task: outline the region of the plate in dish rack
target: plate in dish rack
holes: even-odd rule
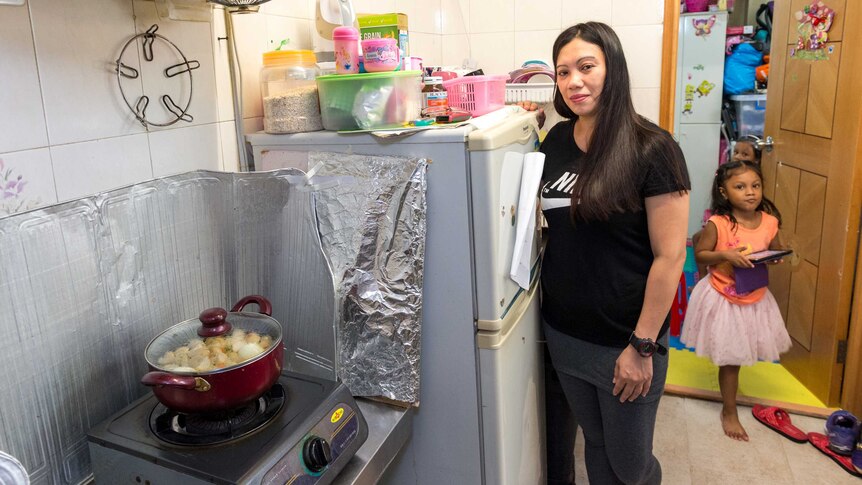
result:
[[[514,103],[522,101],[531,101],[540,104],[551,102],[553,99],[554,83],[522,83],[514,84],[506,83],[506,103]]]

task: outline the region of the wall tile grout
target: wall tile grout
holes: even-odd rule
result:
[[[209,122],[196,124],[170,127],[164,127],[157,130],[150,130],[137,133],[131,133],[107,136],[96,138],[76,141],[36,146],[8,151],[0,153],[0,156],[9,155],[28,151],[60,147],[111,140],[128,137],[153,134],[183,129],[203,127],[211,125],[217,125],[221,123],[233,123],[233,120],[225,120],[221,121],[216,120]],[[244,119],[253,119],[261,117],[250,117]]]
[[[405,0],[399,3],[395,1],[369,0],[364,3],[366,11],[374,11],[376,5],[381,8],[409,9],[414,15],[427,15],[422,21],[420,30],[411,30],[428,52],[413,52],[444,64],[460,64],[462,56],[469,56],[478,61],[481,67],[495,71],[507,71],[516,67],[516,61],[522,61],[521,57],[545,51],[541,45],[567,25],[563,25],[565,13],[571,18],[581,12],[607,19],[616,29],[627,30],[632,27],[630,37],[637,38],[637,28],[645,28],[653,32],[660,29],[662,24],[649,15],[650,5],[643,5],[615,0],[606,1],[604,6],[594,6],[588,0],[504,0],[512,2],[501,11],[497,0],[426,0],[426,4],[415,8],[412,2],[421,0]],[[70,160],[54,156],[64,147],[147,134],[147,146],[149,150],[150,171],[154,174],[158,165],[165,162],[163,154],[166,147],[159,145],[168,137],[150,136],[157,131],[138,131],[124,103],[102,103],[87,116],[105,126],[105,120],[112,120],[117,116],[116,109],[123,109],[122,127],[108,131],[112,135],[100,137],[86,134],[92,131],[96,135],[107,130],[76,130],[72,132],[89,139],[81,140],[63,134],[67,130],[63,121],[57,118],[57,113],[75,113],[68,108],[78,108],[78,105],[59,98],[46,96],[44,91],[58,84],[53,76],[65,60],[56,56],[39,55],[36,38],[48,39],[46,29],[54,25],[62,25],[59,12],[66,10],[43,10],[38,3],[30,2],[26,8],[31,29],[30,33],[38,83],[38,94],[35,84],[32,88],[33,96],[39,95],[42,109],[41,118],[37,115],[30,119],[44,123],[44,127],[32,133],[44,132],[44,140],[34,143],[40,146],[17,147],[8,154],[47,148],[51,164],[44,164],[45,176],[51,176],[55,194],[67,188],[68,182],[56,178],[54,168],[55,163],[62,170]],[[314,41],[314,2],[308,1],[300,8],[292,10],[281,8],[275,13],[264,12],[249,25],[247,41],[252,42],[240,55],[247,85],[255,81],[255,56],[268,47],[269,36],[254,27],[271,22],[274,37],[282,28],[300,32],[303,36],[310,35],[309,39],[303,38],[302,43]],[[226,73],[222,68],[226,61],[218,57],[219,47],[215,31],[215,20],[210,20],[209,40],[212,51],[212,72],[208,69],[205,74],[213,77],[216,88],[212,99],[200,98],[217,104],[215,119],[193,125],[175,126],[157,130],[165,131],[210,125],[220,127],[221,123],[233,123],[232,119],[221,119],[227,107],[223,99],[219,101],[219,88],[225,84],[220,78]],[[116,42],[124,42],[128,37],[121,38],[131,17],[132,32],[137,34],[138,26],[134,17],[144,15],[140,10],[150,8],[147,3],[135,5],[134,0],[127,0],[131,5],[121,1],[114,4],[112,20],[117,26],[108,31]],[[558,15],[559,23],[547,18],[526,20],[516,17],[509,27],[510,17],[528,12],[537,12],[530,15]],[[635,67],[641,75],[647,74],[648,84],[654,84],[652,67],[642,62]],[[636,14],[622,9],[624,5],[645,13],[652,24],[637,24]],[[647,98],[658,89],[653,86],[639,86],[632,91],[639,93],[639,98]],[[248,117],[241,116],[250,130],[261,123],[260,112]],[[120,166],[135,173],[145,172],[142,158],[136,165]],[[87,40],[85,24],[70,32],[80,39]],[[82,6],[92,10],[99,0],[79,0]],[[650,100],[641,102],[642,109],[652,111],[655,103]],[[478,23],[486,26],[490,32],[472,32]],[[507,28],[502,28],[494,21],[495,17],[506,20]],[[55,135],[51,134],[50,113],[54,113]],[[529,24],[541,25],[548,28],[530,29],[522,27]],[[100,51],[79,59],[88,59],[105,54]],[[57,50],[43,42],[42,52],[51,47],[49,54]],[[476,52],[476,44],[488,51],[492,48],[492,52]],[[231,95],[229,87],[222,90],[223,97]],[[218,147],[223,150],[221,134],[219,130]],[[74,156],[84,156],[85,152],[77,149]],[[62,143],[52,142],[58,138],[69,138]],[[84,80],[98,78],[90,72]],[[212,15],[218,15],[223,11],[217,7]],[[139,89],[143,89],[143,79],[138,79]],[[636,0],[653,2],[658,9],[658,0]],[[221,161],[223,167],[226,157],[222,152]],[[135,49],[140,64],[140,49]],[[196,33],[193,39],[203,42]],[[625,21],[628,25],[614,25]],[[33,10],[39,14],[38,18],[34,17]],[[98,21],[90,20],[94,27]],[[0,40],[6,40],[1,32]],[[451,7],[444,12],[444,6]],[[541,36],[534,39],[534,33]],[[139,151],[144,149],[141,142]],[[46,193],[48,184],[45,180]],[[99,46],[93,45],[94,50]]]
[[[45,133],[45,139],[48,144],[48,156],[51,168],[51,180],[54,193],[54,198],[55,202],[59,199],[57,183],[54,167],[53,153],[50,148],[50,135],[48,125],[47,110],[42,84],[42,74],[39,67],[38,58],[36,50],[35,27],[33,20],[33,16],[31,8],[31,4],[28,3],[26,7],[28,17],[30,25],[30,33],[33,49],[33,59],[36,70],[37,78],[39,86],[39,90]]]

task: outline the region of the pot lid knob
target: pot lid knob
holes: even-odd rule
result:
[[[202,325],[197,331],[198,335],[202,337],[214,337],[226,334],[231,330],[231,324],[226,320],[228,313],[225,309],[216,307],[203,310],[198,317]]]

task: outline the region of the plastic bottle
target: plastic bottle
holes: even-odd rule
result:
[[[352,27],[346,26],[338,27],[333,30],[333,37],[335,56],[336,74],[354,74],[359,73],[359,31]]]

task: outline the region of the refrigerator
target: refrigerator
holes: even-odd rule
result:
[[[689,236],[701,229],[705,210],[709,208],[711,186],[720,155],[721,119],[727,16],[727,12],[701,12],[680,15],[678,50],[674,134],[680,145],[686,160],[692,184],[688,230]]]
[[[395,140],[378,138],[371,134],[346,134],[319,132],[286,135],[254,134],[246,136],[253,149],[255,170],[269,170],[293,166],[307,171],[307,152],[318,151],[421,157],[429,159],[427,175],[427,230],[424,272],[420,374],[420,402],[414,413],[412,437],[388,469],[381,484],[541,484],[545,483],[543,358],[537,288],[538,258],[537,243],[531,246],[532,279],[528,289],[521,289],[509,276],[515,237],[523,154],[537,150],[538,143],[534,114],[511,109],[509,117],[481,129],[471,126],[423,131]]]

